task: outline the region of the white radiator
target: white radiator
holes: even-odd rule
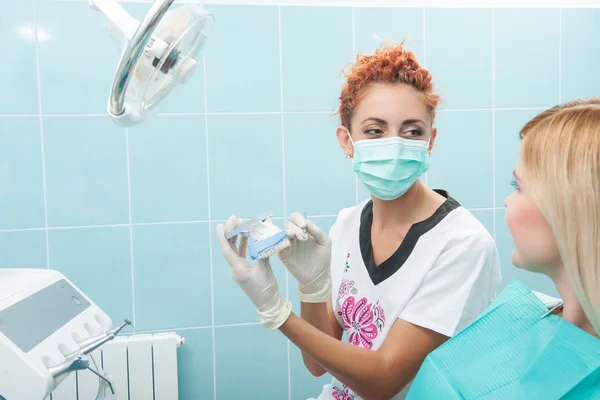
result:
[[[173,332],[154,334],[143,334],[128,336],[119,336],[91,354],[97,363],[108,374],[115,390],[114,397],[107,387],[107,399],[116,400],[178,400],[177,359],[177,349],[184,343],[184,339]],[[99,385],[99,378],[90,371],[86,370],[70,374],[55,390],[50,397],[51,400],[95,400]]]

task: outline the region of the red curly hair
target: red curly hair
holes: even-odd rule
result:
[[[434,93],[430,72],[419,65],[414,53],[403,49],[403,42],[399,44],[384,46],[377,50],[371,55],[359,54],[354,65],[352,65],[349,72],[345,72],[346,82],[341,92],[339,112],[342,124],[349,129],[353,111],[358,105],[368,86],[373,83],[381,83],[404,84],[411,86],[422,94],[424,103],[432,114],[433,119],[435,115],[435,111],[440,101],[440,96]]]

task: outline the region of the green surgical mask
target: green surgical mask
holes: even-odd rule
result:
[[[387,138],[361,140],[355,143],[349,135],[350,139],[354,146],[353,168],[362,182],[374,196],[383,200],[393,200],[403,195],[429,167],[429,142],[424,140],[406,139],[398,136]]]

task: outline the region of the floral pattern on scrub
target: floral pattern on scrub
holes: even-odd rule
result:
[[[372,340],[376,338],[379,331],[377,326],[374,322],[375,320],[375,314],[373,305],[368,303],[367,299],[364,297],[357,301],[354,296],[348,296],[344,302],[340,313],[343,319],[344,323],[343,327],[347,334],[351,344],[369,349],[373,347]]]
[[[357,296],[359,291],[353,280],[342,278],[337,297],[338,309],[337,313],[341,318],[342,322],[342,326],[351,344],[371,350],[373,347],[373,342],[385,326],[385,313],[378,299],[374,304],[365,297]],[[349,388],[342,384],[342,387],[334,386],[332,394],[335,400],[354,400],[354,396],[350,392]],[[349,261],[350,254],[348,252],[344,273],[347,274],[350,268]]]

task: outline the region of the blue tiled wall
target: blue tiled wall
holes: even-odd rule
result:
[[[239,398],[302,399],[316,395],[327,378],[314,379],[303,368],[300,353],[278,333],[261,329],[251,304],[230,278],[214,237],[215,224],[233,213],[247,218],[268,208],[281,219],[293,211],[306,211],[324,228],[330,227],[338,210],[365,198],[367,191],[357,182],[334,137],[338,117],[332,116],[342,81],[341,70],[357,51],[372,51],[382,40],[404,40],[433,74],[444,103],[437,122],[439,134],[427,179],[429,186],[445,188],[476,215],[496,238],[506,279],[518,277],[538,290],[555,293],[548,280],[513,268],[509,261],[512,243],[504,222],[503,200],[510,191],[509,182],[518,150],[517,132],[527,119],[556,102],[600,93],[600,10],[568,9],[430,9],[205,5],[217,17],[203,68],[163,105],[164,114],[128,131],[115,125],[105,115],[106,102],[120,48],[107,37],[105,18],[82,1],[1,1],[0,35],[4,40],[0,72],[0,263],[4,267],[52,268],[64,272],[116,320],[132,316],[141,331],[176,330],[188,340],[180,352],[181,399],[235,399]],[[281,287],[299,309],[295,286],[278,260],[273,262]],[[126,4],[127,9],[139,18],[148,4]]]

